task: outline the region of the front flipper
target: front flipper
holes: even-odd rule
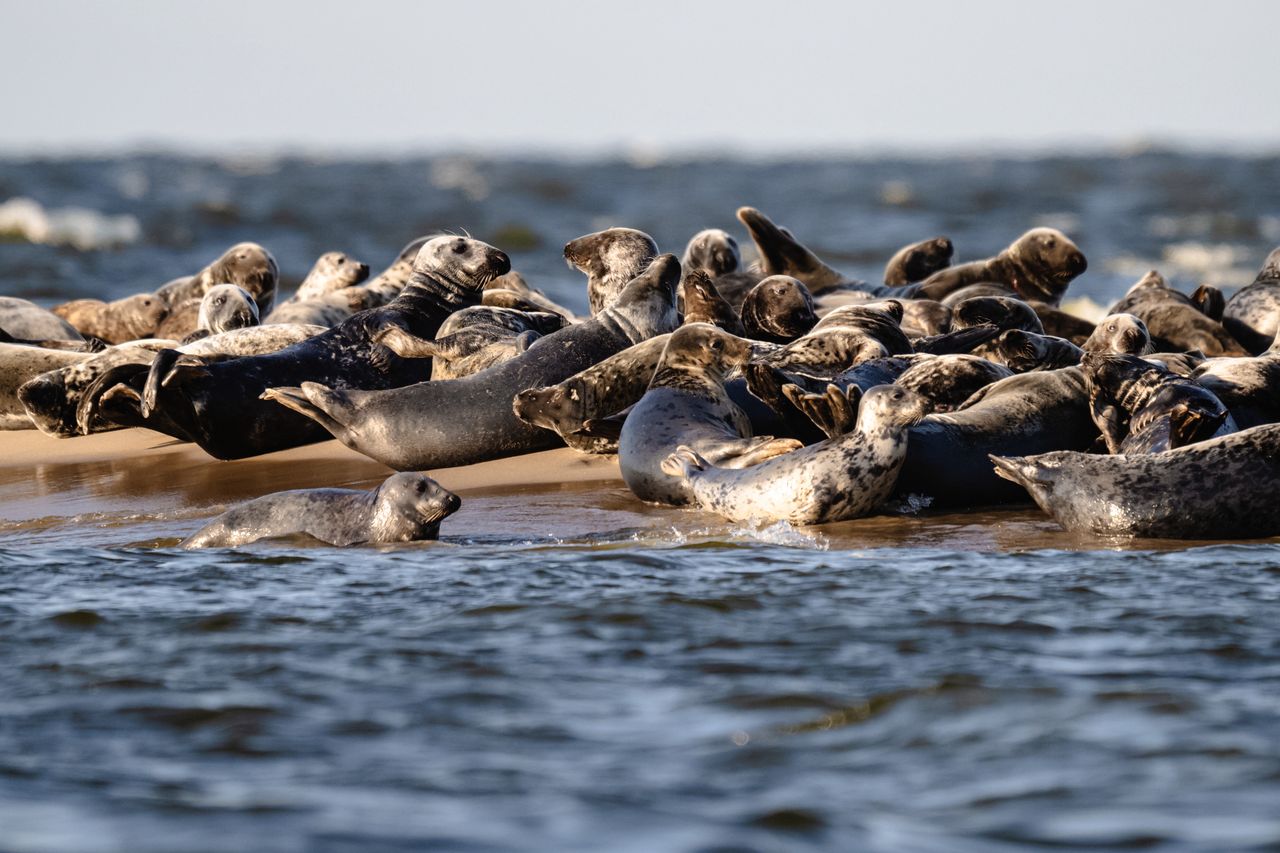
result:
[[[831,440],[849,432],[856,426],[858,405],[862,390],[853,384],[843,390],[834,385],[828,385],[824,393],[820,394],[807,393],[798,386],[789,385],[782,388],[789,401]]]
[[[720,458],[710,460],[721,467],[737,469],[750,467],[803,448],[803,443],[793,438],[777,438],[770,436],[758,436],[747,441],[752,442],[746,447],[728,451]]]

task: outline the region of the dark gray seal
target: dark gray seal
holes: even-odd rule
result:
[[[1070,531],[1123,536],[1187,539],[1221,539],[1262,537],[1280,534],[1280,502],[1266,498],[1280,490],[1280,424],[1262,426],[1162,453],[1106,456],[1075,452],[1057,452],[1021,457],[991,456],[998,475],[1024,488],[1045,512]]]
[[[682,269],[686,275],[695,271],[704,272],[712,279],[739,271],[741,264],[741,254],[737,241],[724,230],[712,228],[698,232],[688,243],[683,257],[681,261]]]
[[[1079,346],[1083,346],[1084,342],[1091,336],[1095,328],[1094,323],[1039,300],[1028,300],[1028,304],[1033,308],[1040,320],[1046,334],[1066,339]]]
[[[809,332],[818,322],[812,297],[805,285],[796,279],[785,275],[772,275],[762,280],[747,293],[741,305],[740,316],[745,336],[757,340],[786,344]]]
[[[62,318],[30,301],[13,297],[0,296],[0,331],[15,339],[36,341],[43,340],[82,342],[84,338],[75,327]]]
[[[462,500],[429,477],[418,473],[399,473],[393,475],[372,491],[329,488],[286,491],[267,495],[241,504],[215,518],[183,542],[181,547],[189,549],[240,546],[266,538],[305,534],[331,545],[380,544],[438,539],[440,523],[459,509]]]
[[[897,251],[888,262],[884,274],[884,284],[892,286],[901,286],[921,282],[950,265],[954,250],[952,241],[944,235],[905,246]]]
[[[1221,320],[1227,331],[1252,354],[1261,353],[1271,345],[1280,326],[1280,247],[1269,254],[1254,281],[1239,290],[1226,302]]]
[[[802,447],[798,440],[753,437],[749,417],[728,397],[723,384],[730,370],[741,367],[752,354],[752,343],[708,324],[684,325],[670,335],[647,390],[628,414],[621,430],[618,451],[619,463],[623,479],[634,494],[644,501],[675,505],[689,502],[691,495],[683,478],[674,478],[663,469],[662,462],[679,446],[687,446],[704,458],[727,469],[746,467]]]
[[[993,343],[988,357],[1017,373],[1039,370],[1051,370],[1078,365],[1084,353],[1082,348],[1063,338],[1015,329],[1011,329],[1002,333]]]
[[[1259,356],[1244,358],[1218,358],[1206,361],[1194,368],[1189,374],[1193,380],[1210,391],[1227,406],[1238,426],[1243,429],[1263,424],[1280,422],[1280,365],[1280,347],[1273,341],[1272,346]]]
[[[1147,327],[1154,347],[1159,351],[1199,350],[1209,356],[1243,356],[1248,354],[1220,323],[1203,313],[1200,307],[1185,295],[1169,287],[1163,276],[1157,271],[1151,270],[1131,288],[1121,300],[1111,307],[1109,314],[1128,313],[1140,318]]]
[[[360,292],[360,310],[368,310],[386,305],[402,292],[414,274],[413,264],[423,245],[433,237],[428,235],[416,238],[404,246],[391,264],[377,275],[356,286]]]
[[[684,269],[684,273],[681,283],[681,310],[684,324],[701,323],[709,323],[739,337],[745,337],[746,333],[738,311],[731,306],[719,292],[710,275],[704,271]]]
[[[403,359],[374,341],[375,334],[395,325],[420,338],[432,338],[446,318],[455,311],[478,303],[485,283],[511,268],[507,255],[483,242],[462,237],[439,237],[425,243],[415,261],[415,274],[402,293],[384,307],[361,312],[326,332],[270,354],[175,367],[161,388],[153,412],[181,426],[182,436],[197,442],[209,454],[222,459],[241,458],[327,439],[325,430],[311,420],[261,397],[268,388],[315,382],[337,388],[386,389],[420,382],[428,375],[429,365],[419,359]]]
[[[845,275],[830,267],[813,252],[801,243],[787,230],[780,227],[757,209],[743,206],[737,210],[737,217],[747,228],[760,256],[760,268],[764,276],[785,275],[801,281],[815,297],[833,290],[853,289],[874,297],[886,295],[892,288],[870,285]]]
[[[316,422],[348,446],[398,470],[430,469],[466,464],[547,448],[557,444],[555,434],[524,423],[514,413],[513,402],[518,392],[555,383],[634,344],[676,328],[675,290],[680,278],[680,265],[673,255],[661,255],[626,287],[620,296],[589,319],[542,338],[519,357],[464,379],[425,382],[392,391],[341,390],[308,381],[300,387],[274,387],[263,396]]]
[[[663,471],[686,482],[697,506],[738,522],[769,523],[784,521],[799,525],[821,524],[857,518],[875,511],[891,494],[908,451],[908,427],[928,413],[929,403],[923,396],[903,387],[877,386],[863,395],[854,431],[740,470],[717,467],[685,446],[664,460]]]
[[[119,344],[153,336],[168,313],[169,309],[166,303],[156,295],[147,293],[134,295],[109,302],[93,299],[77,299],[54,306],[51,310],[76,328],[82,336],[96,337],[111,344]]]
[[[1081,363],[1089,396],[1091,415],[1111,454],[1161,452],[1238,430],[1225,405],[1209,390],[1156,364],[1136,356],[1124,354],[1087,353]]]
[[[658,255],[657,243],[648,235],[635,229],[616,227],[585,235],[569,242],[564,248],[564,257],[568,263],[588,276],[588,298],[590,313],[594,315],[617,299],[630,282],[642,273]]]

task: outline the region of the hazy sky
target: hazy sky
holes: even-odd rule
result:
[[[1018,147],[1161,140],[1267,148],[1280,146],[1280,3],[1273,0],[1126,2],[876,2],[602,0],[598,2],[436,3],[383,0],[336,2],[227,2],[0,0],[4,37],[0,150],[117,149],[144,144],[215,150],[230,148],[368,151],[462,147],[592,150],[640,147],[789,151],[811,149]]]

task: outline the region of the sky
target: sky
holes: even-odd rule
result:
[[[1280,3],[1269,0],[1206,3],[1181,0],[1030,2],[875,2],[636,0],[436,3],[393,0],[224,2],[0,0],[4,30],[0,152],[117,151],[138,148],[365,153],[450,150],[594,152],[616,150],[775,152],[1065,148],[1156,143],[1272,150],[1280,147]]]

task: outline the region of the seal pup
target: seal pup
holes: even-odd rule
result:
[[[546,312],[530,312],[484,306],[478,306],[455,312],[442,325],[434,340],[427,340],[414,336],[398,327],[391,327],[375,335],[375,341],[403,358],[432,358],[431,380],[456,379],[477,373],[515,357],[524,352],[539,338],[565,327],[568,323],[562,315]]]
[[[303,534],[335,546],[405,542],[438,539],[440,523],[459,509],[462,500],[428,476],[417,473],[396,473],[372,491],[330,488],[297,490],[273,493],[241,504],[215,518],[180,544],[185,549],[241,546],[264,538]]]
[[[111,344],[119,344],[134,340],[151,337],[168,313],[168,305],[153,293],[133,295],[109,302],[93,299],[77,299],[54,306],[51,310],[76,328],[82,336],[97,337]]]
[[[723,229],[710,228],[699,232],[690,239],[681,261],[682,268],[686,275],[695,271],[701,271],[713,279],[739,271],[741,264],[741,254],[737,241]]]
[[[1082,362],[1092,417],[1110,453],[1159,452],[1236,431],[1237,427],[1225,405],[1209,390],[1162,367],[1136,356],[1121,354],[1087,353]]]
[[[1280,321],[1280,248],[1276,248],[1266,258],[1261,269],[1253,282],[1240,289],[1226,302],[1221,320],[1228,333],[1252,354],[1257,354],[1266,350],[1274,340]]]
[[[802,443],[793,439],[753,438],[750,421],[742,410],[729,399],[723,384],[730,370],[742,366],[752,354],[751,343],[708,324],[684,325],[670,335],[648,389],[628,414],[621,430],[618,453],[622,477],[635,496],[647,502],[676,505],[688,503],[691,496],[683,478],[674,478],[662,468],[662,461],[676,448],[683,445],[724,468],[742,468],[800,448]]]
[[[27,300],[14,297],[0,296],[0,330],[14,339],[37,341],[43,340],[83,342],[84,338],[76,328],[61,317]]]
[[[1016,329],[1005,330],[994,342],[987,357],[1007,367],[1014,372],[1021,373],[1037,370],[1050,370],[1078,365],[1084,353],[1082,348],[1063,338]]]
[[[443,321],[455,311],[478,303],[484,284],[511,269],[507,255],[486,243],[462,237],[437,237],[424,244],[415,261],[415,273],[406,289],[386,306],[361,312],[326,332],[270,354],[175,367],[160,390],[153,412],[177,424],[210,455],[224,459],[241,458],[326,439],[325,430],[313,421],[261,397],[268,388],[315,381],[336,387],[393,388],[425,379],[430,367],[420,360],[401,358],[374,340],[375,333],[395,325],[420,338],[433,338]]]
[[[952,242],[948,237],[940,236],[901,247],[892,257],[886,266],[883,279],[885,284],[891,286],[903,286],[923,281],[935,273],[950,266],[954,250]]]
[[[680,278],[680,266],[674,255],[661,255],[618,296],[591,318],[546,336],[518,357],[463,379],[425,382],[391,391],[334,389],[312,381],[297,387],[273,387],[262,396],[317,422],[346,445],[397,470],[431,469],[477,462],[555,446],[555,434],[528,424],[517,417],[512,402],[521,390],[553,384],[632,345],[676,328],[675,290]]]
[[[1280,490],[1280,424],[1269,424],[1161,453],[1108,456],[1066,451],[1021,457],[991,456],[997,474],[1025,489],[1037,504],[1066,530],[1124,536],[1187,539],[1218,539],[1264,537],[1280,534],[1280,502],[1264,498]]]
[[[641,274],[659,254],[657,244],[649,235],[635,229],[616,227],[578,237],[565,245],[564,254],[567,263],[588,276],[588,301],[591,315],[595,315],[616,300],[631,281]]]
[[[1035,228],[1026,232],[994,257],[949,267],[939,271],[914,287],[910,295],[943,301],[956,294],[968,295],[966,288],[977,285],[998,285],[1024,300],[1037,300],[1056,307],[1072,281],[1087,269],[1087,260],[1080,250],[1063,232],[1050,228]],[[991,295],[986,292],[971,295]]]
[[[682,267],[684,271],[680,292],[681,311],[684,324],[699,323],[710,323],[738,337],[747,336],[738,312],[722,297],[709,274],[702,270],[690,270]]]
[[[179,304],[193,300],[198,301],[210,288],[218,284],[229,283],[241,286],[255,299],[261,316],[269,315],[274,304],[279,277],[278,265],[271,253],[257,243],[246,242],[233,245],[217,259],[192,276],[176,279],[157,289],[156,293],[173,311]]]
[[[1205,315],[1189,297],[1169,287],[1163,276],[1157,270],[1151,270],[1132,286],[1123,298],[1110,308],[1109,314],[1127,313],[1136,316],[1145,323],[1155,348],[1160,351],[1177,351],[1197,349],[1209,356],[1243,356],[1248,354],[1220,323]]]
[[[793,341],[811,330],[818,322],[812,297],[807,287],[795,278],[784,275],[772,275],[762,280],[747,293],[741,304],[740,315],[745,336],[753,339],[783,344]]]
[[[854,431],[740,470],[714,466],[691,449],[683,446],[663,461],[663,471],[686,482],[697,506],[738,522],[771,523],[782,520],[798,525],[820,524],[858,518],[872,512],[890,497],[907,452],[909,427],[929,412],[928,399],[908,389],[892,386],[877,386],[863,395]]]
[[[1141,319],[1132,314],[1124,313],[1113,313],[1104,318],[1098,325],[1080,348],[1086,352],[1097,352],[1121,354],[1143,355],[1152,352],[1152,341],[1146,325]]]

